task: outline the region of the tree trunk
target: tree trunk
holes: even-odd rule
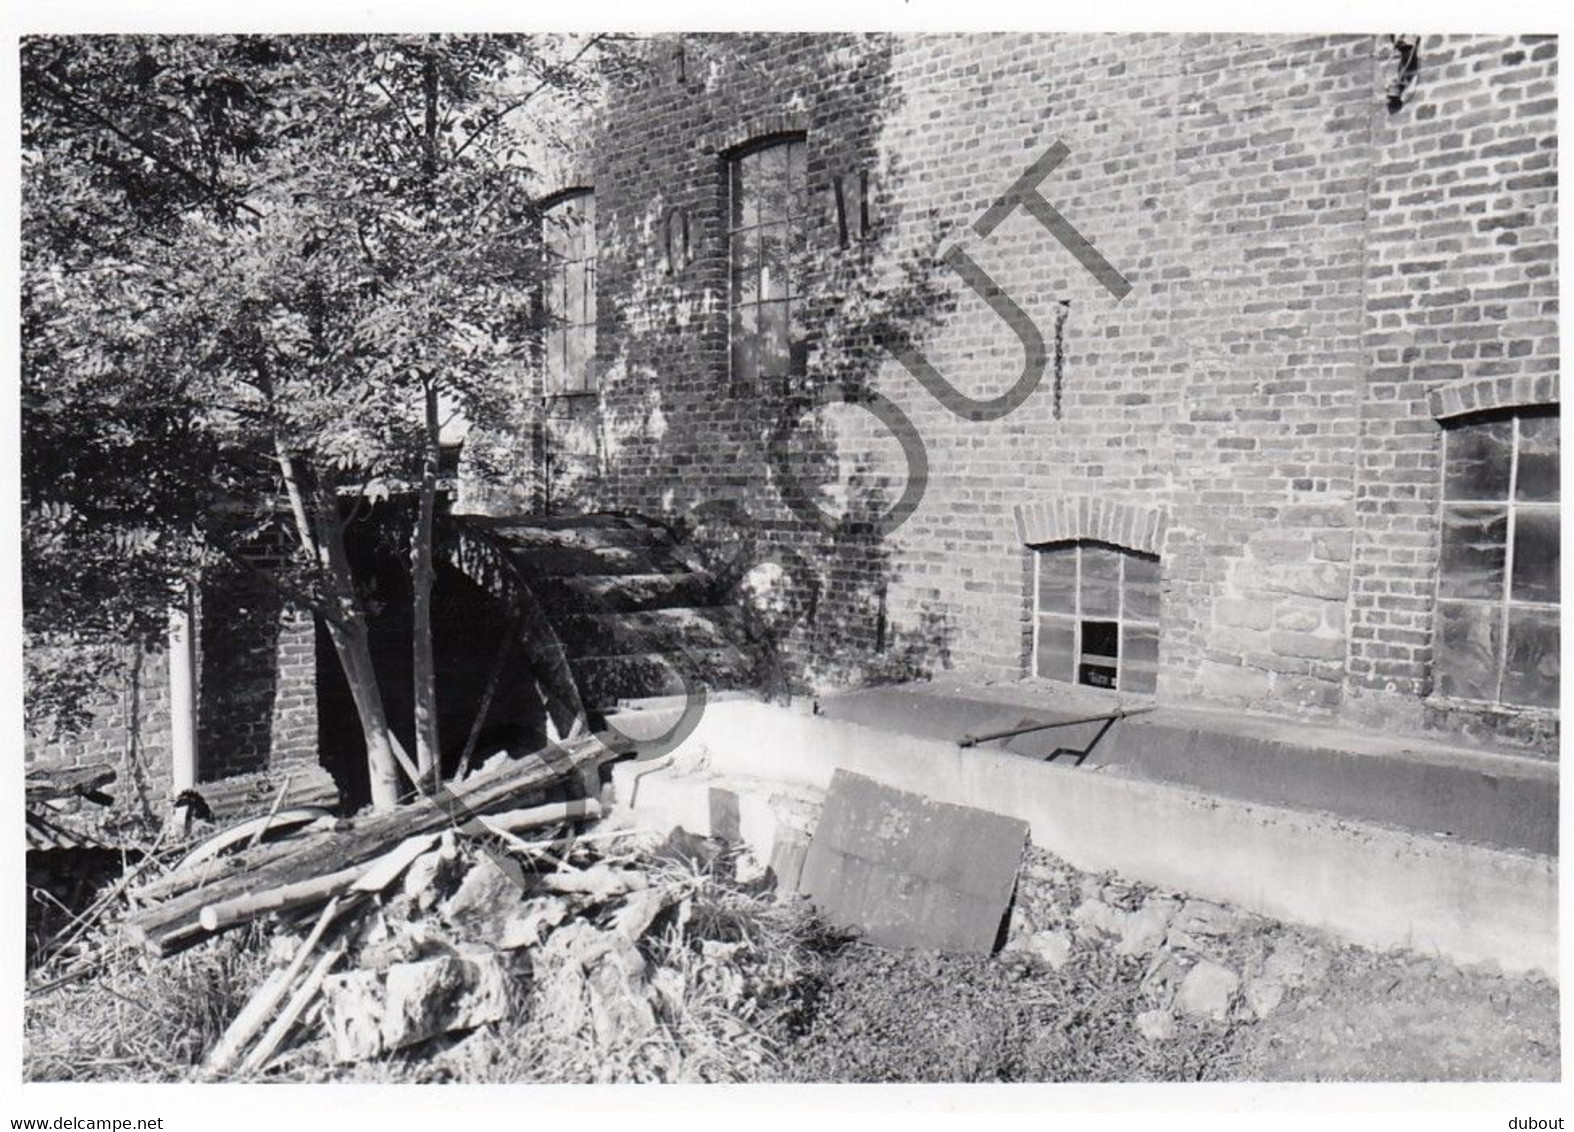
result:
[[[434,786],[439,780],[439,732],[432,618],[432,596],[435,578],[434,549],[434,522],[438,474],[440,421],[436,380],[429,379],[424,388],[425,440],[416,526],[412,536],[411,569],[413,597],[413,626],[412,661],[417,767],[423,783]]]
[[[368,627],[356,597],[338,509],[337,494],[329,487],[320,487],[316,494],[317,546],[323,568],[332,586],[332,597],[337,617],[324,619],[355,703],[366,746],[372,803],[376,809],[388,809],[398,805],[400,779],[385,710],[370,651]]]

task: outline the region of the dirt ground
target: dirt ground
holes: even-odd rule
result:
[[[1192,896],[1085,873],[1030,847],[1011,910],[1005,950],[995,955],[954,955],[875,948],[819,921],[805,901],[775,899],[767,882],[740,880],[733,849],[685,844],[628,851],[623,860],[681,901],[639,936],[621,942],[630,975],[613,1002],[606,984],[552,958],[576,932],[594,943],[615,930],[616,911],[591,907],[520,957],[513,1010],[494,1021],[346,1064],[315,1027],[255,1080],[397,1082],[796,1082],[1554,1081],[1560,1073],[1558,991],[1550,981],[1401,953],[1380,954]],[[32,1080],[202,1080],[202,1059],[296,937],[262,925],[212,940],[164,961],[119,949],[115,924],[106,923],[101,944],[114,957],[100,973],[27,999],[25,1076]],[[406,913],[439,934],[457,932],[462,898],[487,863],[467,849],[427,911]],[[388,924],[399,925],[403,896],[378,912]],[[608,1023],[609,1002],[642,1024]]]

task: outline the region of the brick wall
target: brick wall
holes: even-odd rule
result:
[[[282,603],[276,592],[251,578],[229,571],[212,571],[205,580],[197,623],[197,779],[207,781],[303,762],[316,763],[318,748],[315,639],[312,617]],[[154,813],[171,797],[170,696],[167,653],[129,649],[122,652],[85,729],[51,741],[32,733],[26,736],[25,755],[28,770],[108,763],[117,767],[116,801]]]
[[[1448,384],[1519,379],[1528,404],[1557,397],[1534,385],[1555,380],[1558,368],[1557,304],[1556,41],[1549,37],[1426,37],[1415,95],[1400,111],[1375,117],[1366,275],[1365,380],[1361,412],[1348,674],[1354,710],[1374,719],[1421,712],[1425,722],[1474,731],[1485,728],[1536,740],[1539,722],[1522,714],[1462,711],[1427,699],[1431,690],[1432,604],[1438,556],[1439,429],[1435,418],[1448,412],[1428,397]]]
[[[105,791],[115,798],[117,809],[133,817],[155,813],[169,796],[171,777],[168,663],[165,654],[124,648],[113,658],[112,672],[117,673],[101,691],[87,726],[77,733],[52,740],[30,733],[25,736],[24,759],[28,771],[106,764],[116,768],[117,781]],[[70,650],[72,656],[84,656],[89,649]]]
[[[645,45],[651,69],[608,94],[587,149],[541,185],[592,184],[597,192],[601,396],[558,424],[561,447],[596,452],[596,470],[562,503],[676,515],[717,496],[741,499],[760,522],[765,541],[815,565],[810,617],[792,644],[809,677],[831,684],[944,663],[988,679],[1022,677],[1030,633],[1029,557],[1016,518],[1021,507],[1082,507],[1097,499],[1162,516],[1164,585],[1159,695],[1395,726],[1441,728],[1548,745],[1547,723],[1429,701],[1438,437],[1427,394],[1458,377],[1556,371],[1554,46],[1552,40],[1423,37],[1418,76],[1395,110],[1386,97],[1397,61],[1388,36],[1072,35],[888,37],[796,36],[660,37]],[[727,375],[726,156],[730,147],[782,129],[807,136],[811,211],[805,234],[804,320],[814,333],[807,379],[738,388]],[[833,382],[883,393],[910,419],[928,455],[927,491],[910,519],[886,538],[858,520],[823,531],[788,513],[766,458],[767,440],[784,414],[799,415],[793,473],[832,500],[838,482],[876,512],[901,493],[906,476],[897,444],[860,408],[812,409],[813,394]],[[1038,392],[1000,421],[964,420],[931,396],[879,343],[894,327],[967,397],[996,397],[1023,373],[1019,338],[936,254],[961,245],[1042,332],[1052,355]],[[1054,142],[1069,150],[1041,191],[1133,285],[1119,302],[1034,218],[1018,211],[982,238],[969,225]],[[839,247],[831,188],[849,170],[871,175],[872,239]],[[689,213],[693,262],[666,272],[657,232],[672,209]]]

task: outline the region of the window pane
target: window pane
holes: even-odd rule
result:
[[[1124,606],[1123,616],[1128,619],[1154,621],[1159,620],[1160,598],[1160,564],[1157,558],[1128,553],[1125,557],[1125,583],[1123,596]]]
[[[585,376],[588,364],[587,343],[583,327],[571,327],[566,329],[565,340],[566,355],[565,360],[565,372],[561,388],[567,391],[577,391],[585,388]]]
[[[1514,558],[1512,582],[1512,597],[1516,600],[1555,603],[1560,600],[1559,570],[1560,564],[1559,538],[1560,530],[1560,517],[1557,509],[1536,507],[1518,509],[1515,516]]]
[[[1512,419],[1458,426],[1446,433],[1444,498],[1450,500],[1506,500],[1508,496],[1512,441]]]
[[[795,211],[791,206],[792,195],[788,178],[788,158],[786,145],[775,145],[756,153],[758,180],[750,186],[751,195],[758,199],[758,223],[768,223],[786,220]]]
[[[580,350],[583,360],[579,373],[579,389],[585,391],[594,391],[596,387],[595,376],[595,362],[596,328],[593,322],[577,329],[575,333],[581,338]]]
[[[1503,592],[1507,519],[1506,507],[1451,507],[1444,508],[1443,518],[1440,596],[1444,598],[1501,599]]]
[[[756,197],[758,187],[757,154],[750,154],[734,160],[732,164],[732,228],[752,227],[758,223],[758,203]]]
[[[1081,612],[1084,617],[1114,617],[1118,615],[1120,567],[1122,555],[1114,549],[1100,546],[1084,545],[1082,549],[1081,582]]]
[[[565,388],[566,380],[565,359],[566,351],[564,330],[557,328],[548,331],[546,338],[545,371],[545,387],[548,392],[560,392]]]
[[[1121,649],[1122,655],[1120,670],[1120,690],[1148,694],[1155,692],[1158,657],[1158,633],[1155,627],[1126,624],[1123,628]]]
[[[808,372],[809,338],[807,328],[802,319],[803,304],[796,300],[790,300],[788,304],[790,348],[791,352],[790,370],[793,375],[803,375]]]
[[[760,293],[763,300],[777,300],[787,298],[790,292],[788,288],[789,270],[788,229],[785,224],[773,224],[760,228],[757,233],[760,268]]]
[[[789,373],[790,357],[787,308],[784,302],[763,303],[758,307],[759,361],[759,373],[763,376],[785,376]]]
[[[1528,501],[1557,501],[1559,497],[1559,449],[1558,432],[1559,418],[1555,416],[1521,417],[1516,494],[1516,499]]]
[[[1502,698],[1504,702],[1541,707],[1557,707],[1559,688],[1559,615],[1556,610],[1510,609]]]
[[[585,287],[585,272],[583,263],[570,263],[564,268],[565,306],[561,316],[569,326],[583,324],[586,320]]]
[[[1075,674],[1074,641],[1074,622],[1067,618],[1041,617],[1039,621],[1037,655],[1035,661],[1035,673],[1041,677],[1072,682]]]
[[[1040,612],[1059,612],[1067,614],[1075,614],[1076,561],[1077,547],[1067,546],[1037,551],[1038,565],[1038,608]]]
[[[732,272],[731,302],[734,306],[755,302],[758,296],[759,259],[757,229],[730,236],[730,260]]]
[[[789,174],[789,186],[793,202],[800,203],[805,199],[807,189],[806,174],[806,146],[802,141],[789,143],[788,150]]]
[[[734,380],[753,382],[759,375],[756,307],[748,306],[735,309],[732,313],[731,340],[731,372]]]
[[[1439,692],[1445,696],[1485,700],[1496,699],[1501,605],[1448,603],[1439,604],[1439,625],[1436,666]]]

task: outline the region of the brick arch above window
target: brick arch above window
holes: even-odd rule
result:
[[[1536,375],[1505,375],[1486,377],[1471,377],[1453,381],[1432,390],[1429,396],[1429,411],[1434,420],[1443,421],[1480,412],[1538,405],[1555,405],[1559,403],[1559,379],[1557,374]]]
[[[809,131],[809,115],[799,112],[774,111],[770,113],[750,116],[745,119],[727,124],[710,134],[705,147],[718,154],[730,157],[758,145],[792,136],[804,137]]]
[[[1017,505],[1013,511],[1019,540],[1026,546],[1073,540],[1093,540],[1152,555],[1161,555],[1168,519],[1160,508],[1116,501],[1094,496],[1067,496],[1052,501]]]

